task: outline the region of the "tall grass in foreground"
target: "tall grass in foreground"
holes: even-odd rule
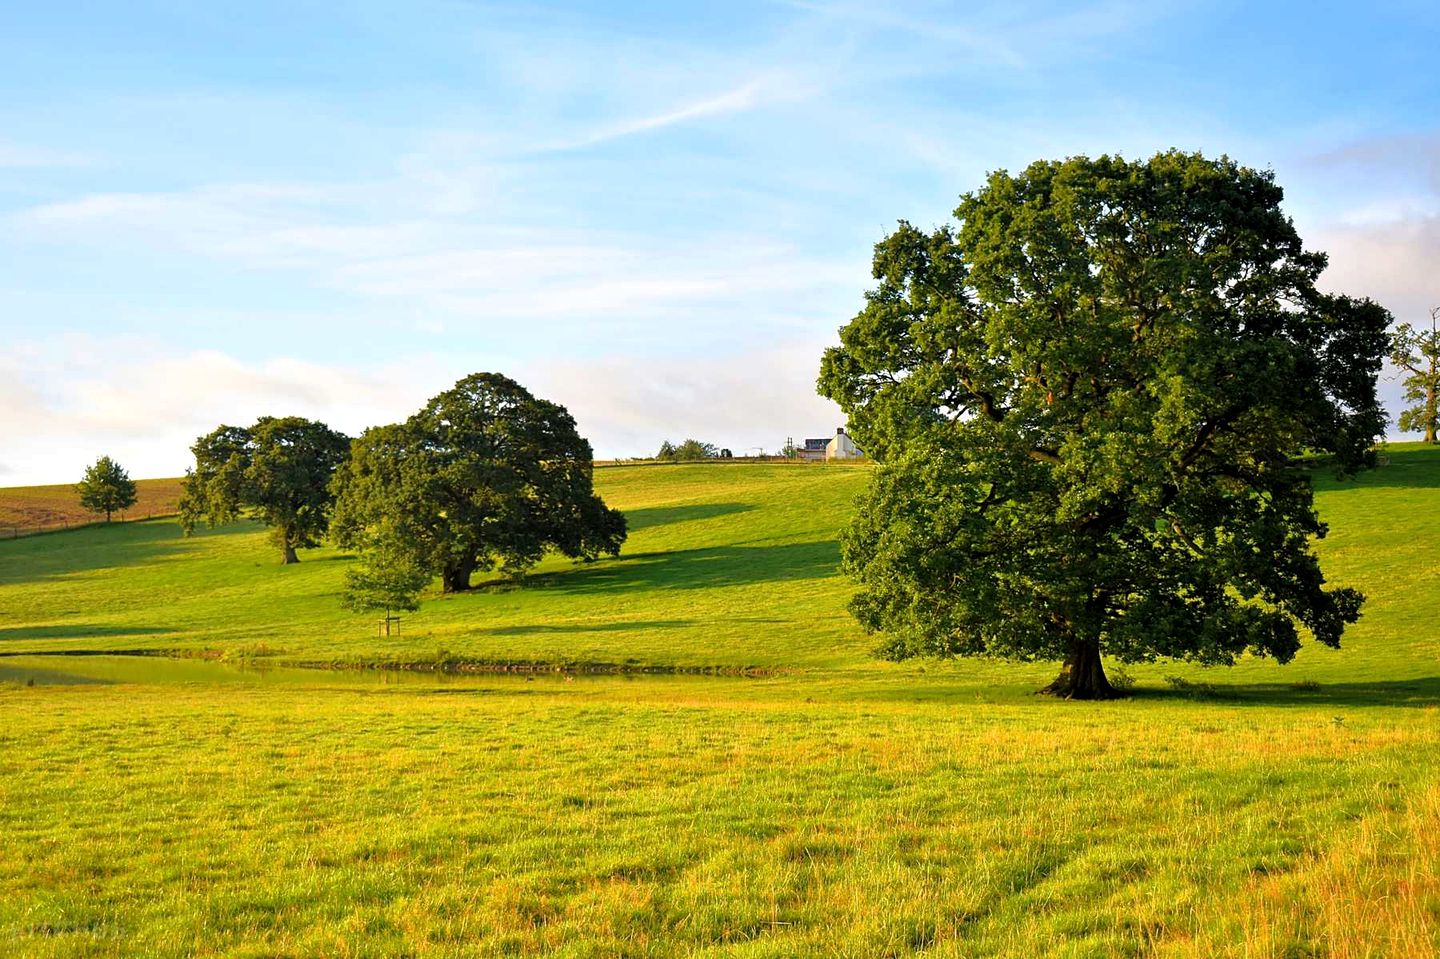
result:
[[[740,680],[540,682],[493,678],[468,688],[142,687],[1,688],[0,701],[0,938],[25,956],[903,956],[1426,956],[1439,945],[1434,824],[1440,729],[1436,709],[1341,708],[1239,705],[1156,699],[1091,707],[1040,701],[1009,703],[850,701],[838,686],[818,702],[805,682]]]
[[[1305,857],[1292,871],[1256,878],[1239,896],[1212,904],[1194,940],[1185,937],[1158,950],[1167,959],[1184,959],[1219,956],[1234,957],[1358,959],[1385,957],[1426,957],[1440,955],[1440,786],[1431,785],[1414,794],[1399,813],[1369,817],[1345,832],[1325,852]]]

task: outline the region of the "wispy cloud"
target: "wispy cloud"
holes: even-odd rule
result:
[[[753,109],[765,101],[767,84],[758,78],[720,94],[686,103],[663,112],[607,124],[575,139],[542,146],[541,151],[560,151],[585,148],[618,139],[710,117],[739,113]]]
[[[901,5],[890,3],[844,2],[840,0],[785,0],[786,5],[830,20],[853,24],[872,29],[903,32],[927,41],[960,49],[986,62],[1018,69],[1026,69],[1031,63],[1012,43],[994,30],[962,23],[940,16],[925,16],[906,12]],[[980,20],[971,6],[973,22]]]
[[[395,301],[496,323],[540,320],[576,328],[600,318],[670,318],[683,309],[692,323],[727,312],[777,312],[765,302],[780,297],[779,310],[864,279],[865,260],[811,256],[790,244],[756,235],[709,232],[674,241],[635,232],[459,223],[442,218],[391,219],[391,212],[355,202],[360,191],[287,184],[234,184],[170,193],[99,194],[34,208],[9,219],[13,229],[79,243],[149,245],[158,250],[196,254],[251,270],[301,274],[312,284],[363,297]]]
[[[131,9],[113,55],[83,65],[58,21],[53,47],[7,89],[0,228],[0,433],[52,438],[3,453],[16,475],[36,475],[123,442],[138,471],[177,470],[176,452],[213,423],[283,409],[333,418],[346,429],[402,412],[471,368],[499,368],[568,403],[604,452],[642,452],[683,432],[742,448],[837,425],[813,390],[816,358],[869,286],[870,247],[900,217],[936,223],[991,170],[1079,152],[1141,155],[1178,144],[1278,167],[1307,240],[1333,254],[1327,283],[1374,296],[1402,316],[1427,304],[1440,245],[1440,162],[1426,79],[1406,71],[1428,34],[1392,18],[1385,43],[1329,37],[1319,21],[1257,9],[1241,33],[1229,17],[1184,0],[1106,0],[949,3],[942,0],[764,0],[719,11],[586,5],[441,4],[419,19],[334,9],[322,35],[260,29],[238,37],[219,20],[183,63],[153,63],[175,23],[165,6]],[[153,332],[150,341],[57,339],[29,355],[22,339],[40,329]],[[1332,69],[1336,50],[1365,67],[1363,82],[1314,97],[1313,71]],[[442,335],[447,352],[437,359],[419,352]],[[288,74],[282,47],[306,67]],[[84,145],[85,156],[41,144]]]

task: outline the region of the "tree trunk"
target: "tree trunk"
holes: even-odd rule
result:
[[[1122,694],[1110,684],[1105,674],[1098,642],[1094,640],[1078,640],[1073,640],[1060,673],[1053,682],[1038,691],[1042,694],[1077,700],[1097,700],[1119,698]]]
[[[112,512],[109,508],[106,511],[106,522],[108,525],[111,521]]]
[[[470,578],[474,568],[474,560],[466,560],[446,565],[442,571],[442,592],[449,593],[464,591],[470,589]]]
[[[298,563],[299,561],[296,549],[294,546],[287,544],[283,547],[283,552],[282,565],[286,565]]]
[[[1435,378],[1435,371],[1432,367],[1431,374],[1431,385],[1427,385],[1426,409],[1425,407],[1426,416],[1424,442],[1428,444],[1436,444],[1437,440],[1436,432],[1437,418],[1437,398],[1434,384]]]

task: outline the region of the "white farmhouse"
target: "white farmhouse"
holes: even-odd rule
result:
[[[863,458],[863,451],[853,443],[843,428],[838,428],[834,437],[806,438],[799,446],[787,442],[787,447],[795,459],[810,461],[820,461],[836,459],[850,459]]]
[[[863,457],[863,452],[853,442],[843,428],[837,428],[836,436],[829,440],[825,447],[825,456],[826,460],[837,459],[854,459]]]

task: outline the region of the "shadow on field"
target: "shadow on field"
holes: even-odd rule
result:
[[[825,578],[835,573],[839,560],[839,543],[827,541],[753,547],[731,546],[623,555],[616,560],[561,572],[536,575],[527,579],[527,585],[580,594],[639,588],[664,589],[696,589]]]
[[[668,507],[651,507],[624,511],[628,531],[632,532],[653,527],[706,519],[752,511],[754,506],[741,503],[706,503]]]
[[[475,631],[494,636],[508,636],[534,634],[560,634],[598,632],[625,632],[670,629],[691,628],[705,624],[688,620],[654,620],[650,621],[582,622],[559,624],[520,625],[484,628]]]
[[[1227,684],[1190,683],[1178,688],[1138,687],[1130,692],[1133,699],[1145,701],[1209,701],[1242,705],[1271,706],[1371,706],[1428,707],[1440,705],[1440,677],[1426,677],[1408,680],[1341,683],[1273,683]]]
[[[1412,489],[1440,488],[1440,449],[1412,449],[1396,452],[1388,464],[1362,473],[1350,480],[1337,481],[1327,469],[1319,468],[1311,475],[1316,491],[1352,491],[1381,488]]]
[[[0,644],[29,640],[76,639],[104,637],[108,638],[164,634],[171,630],[155,627],[119,626],[109,626],[87,623],[75,623],[59,625],[0,627]]]
[[[178,554],[185,549],[186,541],[177,522],[171,518],[87,527],[0,541],[0,585],[28,582],[105,569],[142,565]],[[252,533],[262,527],[253,521],[244,520],[215,529],[196,528],[193,539]]]

